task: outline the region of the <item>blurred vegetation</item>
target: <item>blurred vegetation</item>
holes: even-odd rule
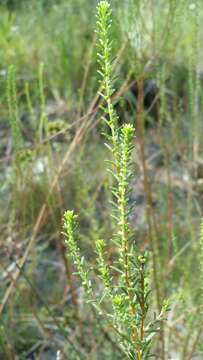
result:
[[[109,263],[115,258],[116,250],[110,241],[117,225],[110,219],[112,195],[108,188],[112,183],[112,176],[106,170],[105,162],[110,156],[104,145],[103,126],[99,109],[96,34],[96,0],[0,0],[0,174],[0,256],[1,260],[0,283],[0,359],[56,359],[57,350],[62,359],[124,359],[111,330],[86,304],[78,278],[72,275],[73,268],[66,256],[61,223],[65,209],[73,209],[78,213],[81,230],[80,246],[91,268],[95,264],[94,241],[107,238]],[[202,118],[203,68],[202,33],[203,6],[201,1],[175,0],[142,1],[128,0],[112,0],[113,15],[112,32],[114,61],[113,65],[115,93],[114,102],[122,123],[126,121],[136,126],[135,150],[133,154],[133,165],[137,177],[132,180],[133,192],[131,201],[136,201],[135,214],[131,216],[133,236],[142,249],[151,251],[149,228],[153,234],[161,299],[170,298],[171,309],[162,331],[162,337],[153,345],[157,359],[201,359],[203,351],[202,343],[202,295],[199,229],[203,206],[203,167]],[[142,95],[141,79],[149,96],[142,109]],[[152,305],[154,313],[158,312],[155,296]]]

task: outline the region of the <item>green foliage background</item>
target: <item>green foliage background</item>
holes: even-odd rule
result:
[[[46,342],[54,358],[58,349],[63,351],[70,359],[111,360],[123,358],[111,331],[85,303],[82,291],[77,277],[72,278],[73,267],[65,258],[64,239],[61,234],[63,213],[67,209],[74,209],[78,215],[82,234],[79,243],[91,270],[95,265],[94,242],[105,237],[110,261],[116,256],[116,251],[110,240],[115,229],[110,217],[112,196],[108,186],[112,184],[112,178],[106,170],[105,159],[112,160],[103,143],[101,113],[95,111],[93,100],[98,90],[96,33],[96,0],[75,0],[45,1],[39,0],[19,1],[0,1],[0,209],[0,254],[1,260],[0,291],[1,331],[0,358],[9,360],[17,357],[24,360],[36,344],[41,343],[36,351],[37,357]],[[159,116],[155,119],[144,109],[142,115],[147,123],[140,135],[135,108],[131,112],[125,103],[131,96],[125,90],[118,102],[122,121],[126,121],[136,126],[136,149],[133,153],[133,164],[136,176],[132,185],[142,191],[135,199],[147,198],[141,154],[143,142],[147,171],[147,181],[150,185],[152,198],[151,203],[150,222],[155,240],[155,254],[161,298],[170,298],[172,310],[164,330],[165,359],[177,356],[183,360],[191,360],[194,355],[202,356],[202,272],[199,257],[199,226],[203,211],[202,190],[202,169],[203,147],[202,136],[203,52],[202,48],[203,32],[202,28],[203,6],[201,1],[175,0],[144,1],[124,0],[112,0],[112,20],[113,84],[118,90],[132,81],[138,81],[144,71],[144,80],[151,81],[159,88]],[[133,228],[133,236],[141,247],[151,250],[148,231],[149,223],[145,214],[144,222]],[[8,294],[8,290],[14,283],[13,278],[31,241],[31,246],[16,283]],[[154,347],[155,353],[160,354],[161,342],[159,338]],[[153,161],[159,153],[162,165],[157,167]],[[152,308],[157,310],[156,299],[152,296]],[[98,289],[97,276],[93,273],[93,281]],[[143,208],[138,206],[136,214],[142,215]],[[74,288],[78,302],[74,301]],[[79,353],[76,358],[75,347]]]

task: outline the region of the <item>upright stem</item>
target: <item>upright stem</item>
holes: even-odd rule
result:
[[[145,295],[144,290],[145,292],[144,285],[144,264],[142,264],[141,267],[141,277],[140,281],[141,285],[141,308],[143,313],[142,316],[140,332],[140,338],[142,342],[144,339],[144,325],[145,317],[144,313],[145,309],[144,310],[145,304]]]
[[[153,206],[150,183],[148,179],[148,176],[145,159],[145,138],[144,115],[144,76],[143,73],[138,82],[138,91],[137,114],[137,120],[138,134],[139,134],[138,138],[138,142],[140,150],[141,162],[143,171],[144,183],[144,191],[146,198],[146,213],[148,228],[148,236],[152,253],[153,271],[153,276],[155,285],[157,305],[159,312],[161,311],[161,293],[159,283],[158,270],[157,265],[158,261],[157,260],[159,257],[154,233],[156,233],[156,221],[153,212]],[[161,331],[162,356],[162,360],[166,359],[164,353],[165,353],[164,338],[163,331]]]

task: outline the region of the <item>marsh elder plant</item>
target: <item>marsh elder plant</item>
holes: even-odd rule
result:
[[[149,260],[150,254],[140,251],[136,242],[132,235],[128,218],[133,210],[129,204],[130,186],[130,181],[132,174],[132,153],[134,141],[134,129],[132,125],[125,124],[119,129],[118,124],[118,117],[111,100],[114,93],[112,80],[111,41],[110,37],[112,13],[109,1],[100,1],[97,11],[98,57],[100,81],[100,94],[103,99],[103,120],[109,128],[108,134],[106,134],[107,146],[112,155],[112,161],[108,162],[113,179],[112,196],[114,200],[112,210],[112,221],[116,222],[116,230],[111,242],[116,246],[116,255],[114,260],[109,263],[105,240],[97,239],[95,246],[98,266],[95,270],[102,284],[102,291],[98,291],[93,284],[91,275],[92,271],[86,263],[84,258],[81,254],[78,244],[79,234],[77,215],[72,211],[66,211],[64,215],[64,230],[66,237],[67,252],[71,257],[86,293],[87,300],[98,312],[115,334],[122,350],[128,359],[139,360],[148,358],[151,354],[154,337],[160,328],[160,324],[164,319],[168,310],[168,304],[164,303],[161,312],[152,319],[150,315],[153,311],[150,298]]]

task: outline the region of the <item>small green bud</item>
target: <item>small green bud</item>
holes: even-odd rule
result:
[[[145,264],[146,262],[146,257],[144,256],[138,256],[138,260],[141,264]]]
[[[116,295],[114,298],[114,304],[117,306],[121,306],[122,304],[122,296],[120,295]]]

